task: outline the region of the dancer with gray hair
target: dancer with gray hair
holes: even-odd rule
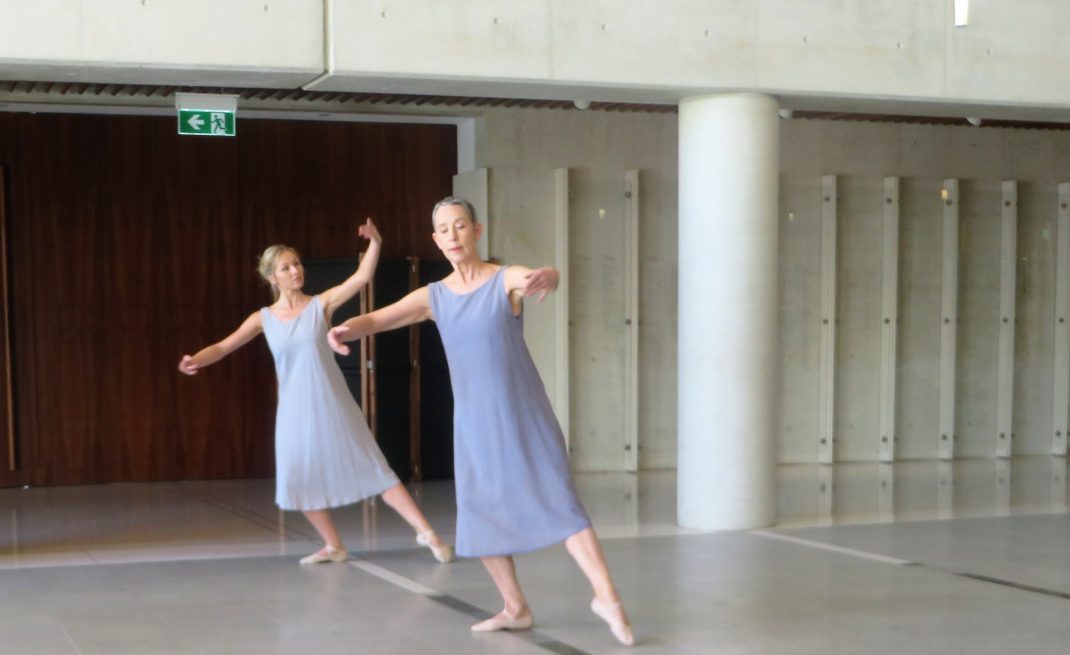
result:
[[[347,280],[313,297],[303,293],[304,271],[297,251],[285,245],[267,247],[260,261],[260,274],[271,286],[275,303],[250,315],[237,330],[222,340],[180,360],[178,368],[183,374],[194,375],[202,368],[219,361],[263,332],[273,353],[279,385],[275,443],[276,461],[276,501],[281,509],[302,511],[324,541],[324,548],[301,559],[302,564],[345,561],[347,554],[329,511],[379,494],[416,531],[418,544],[429,547],[437,560],[444,563],[453,559],[452,547],[438,536],[384,458],[324,339],[334,311],[357,293],[371,280],[379,257],[381,238],[370,218],[357,230],[370,244],[361,264]]]
[[[393,304],[347,321],[327,333],[332,348],[343,354],[349,352],[343,341],[432,319],[440,332],[448,362],[454,398],[454,443],[457,504],[457,552],[461,556],[480,557],[504,600],[502,612],[471,627],[478,632],[531,628],[534,617],[517,579],[512,555],[563,542],[595,590],[590,609],[609,624],[612,633],[622,644],[631,645],[635,639],[611,577],[597,537],[575,491],[570,474],[563,435],[523,338],[522,311],[525,296],[540,301],[558,286],[558,272],[552,267],[501,266],[480,260],[476,245],[482,231],[470,202],[450,196],[436,204],[432,214],[433,240],[455,269],[442,280],[416,290]]]

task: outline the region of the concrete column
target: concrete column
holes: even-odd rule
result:
[[[772,97],[756,94],[691,97],[681,102],[679,118],[678,482],[678,521],[681,526],[702,529],[747,529],[771,525],[775,518],[774,454],[775,450],[777,321],[778,104]]]

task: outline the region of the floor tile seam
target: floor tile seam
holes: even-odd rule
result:
[[[921,518],[897,519],[878,521],[868,520],[850,521],[841,516],[824,522],[809,522],[789,523],[771,526],[770,530],[792,530],[842,528],[869,527],[883,526],[887,527],[917,525],[936,523],[957,522],[969,523],[1000,519],[1022,519],[1051,517],[1070,514],[1066,508],[1056,508],[1031,511],[1013,512],[1000,514],[992,513],[940,516],[930,516]]]
[[[126,551],[177,550],[195,551],[217,548],[261,546],[267,544],[277,544],[279,539],[264,539],[240,538],[232,540],[224,540],[204,538],[196,541],[167,540],[157,541],[140,541],[127,544],[104,544],[84,549],[90,553],[112,553]]]
[[[371,575],[417,595],[430,596],[437,595],[441,593],[414,580],[363,558],[351,557],[346,563],[350,566],[361,570]]]
[[[76,555],[88,561],[30,565],[17,564],[13,565],[0,564],[0,572],[8,572],[44,569],[153,564],[164,564],[178,562],[218,561],[272,558],[291,558],[290,554],[274,553],[239,554],[230,555],[208,554],[198,548],[210,549],[218,547],[220,543],[211,543],[193,546],[193,556],[179,557],[156,557],[140,558],[100,559],[91,551],[75,550],[62,552],[57,554],[71,556]],[[417,551],[423,548],[399,548],[393,549],[368,551],[377,555],[406,554]],[[142,554],[151,553],[155,550],[170,550],[170,546],[117,549]],[[237,549],[248,548],[249,543],[235,543],[226,545],[232,545]],[[98,554],[110,552],[106,549],[98,549]],[[260,544],[268,542],[256,542]]]
[[[35,564],[19,564],[15,565],[9,564],[0,564],[0,573],[6,573],[22,571],[28,571],[38,569],[50,569],[67,568],[83,566],[96,566],[96,564],[83,562],[78,564],[68,563]]]
[[[110,559],[98,559],[92,552],[88,553],[89,557],[95,561],[92,565],[102,566],[115,565],[160,564],[180,562],[217,561],[255,559],[270,557],[283,557],[287,555],[276,553],[263,553],[253,554],[244,552],[232,555],[209,552],[221,544],[215,543],[191,547],[189,551],[182,555],[153,556],[154,551],[168,551],[173,549],[169,546],[122,549],[116,549],[122,551],[127,551],[131,554],[124,557],[114,558],[115,551],[99,550],[98,555],[109,553],[114,557]],[[250,543],[238,543],[233,546],[248,550]],[[258,545],[268,542],[257,542]],[[137,555],[143,556],[140,560]]]
[[[274,518],[265,515],[213,496],[206,492],[198,490],[193,490],[190,495],[200,500],[247,521],[273,534],[279,534],[278,525]],[[296,527],[287,525],[283,528],[282,533],[289,541],[317,541],[319,537],[307,533]]]
[[[900,559],[801,538],[763,531],[753,531],[751,534],[812,548],[889,564],[914,567],[975,581],[987,583],[1036,594],[1070,601],[1070,593],[1012,581],[976,573],[930,565],[920,562]]]
[[[60,628],[64,636],[74,650],[77,655],[85,655],[81,648],[80,649],[72,636],[67,629],[66,626],[61,623]]]
[[[65,551],[56,551],[45,554],[53,563],[26,564],[18,561],[11,563],[4,563],[0,560],[0,571],[18,571],[36,569],[67,568],[71,567],[94,566],[101,564],[90,552],[79,549]],[[13,556],[17,560],[24,558],[41,557],[38,553],[31,553],[24,556],[17,555]],[[72,557],[78,558],[77,563],[69,562]],[[56,563],[57,558],[60,562]]]
[[[173,551],[177,549],[196,554],[200,554],[221,547],[246,548],[276,543],[271,541],[255,541],[223,542],[213,541],[200,543],[176,544],[170,543],[166,544],[152,543],[129,544],[110,547],[104,546],[89,548],[74,548],[66,550],[35,551],[26,553],[0,554],[0,563],[6,558],[18,559],[22,557],[70,558],[76,556],[91,560],[85,565],[115,563],[109,559],[100,559],[100,556],[109,556],[119,552],[150,553],[157,551]],[[137,563],[143,560],[125,560],[117,563]],[[151,562],[172,560],[160,560],[155,559],[145,560]],[[213,559],[210,557],[197,557],[197,559]],[[232,559],[229,555],[222,559]]]
[[[447,593],[429,587],[396,572],[364,559],[351,557],[347,564],[364,572],[412,593],[419,595],[478,621],[490,618],[494,614]],[[521,639],[558,655],[589,655],[586,651],[577,648],[538,631],[529,629],[521,631],[506,631],[510,637]]]
[[[190,557],[158,559],[132,559],[98,560],[90,556],[91,562],[50,564],[23,566],[0,567],[0,572],[64,569],[73,569],[91,567],[112,567],[200,562],[209,562],[269,559],[291,559],[292,555],[272,553],[274,554],[242,554],[231,556],[212,556]]]
[[[866,551],[858,550],[812,540],[764,530],[756,530],[749,533],[753,535],[777,541],[796,544],[802,546],[882,563],[903,566],[911,566],[918,564],[915,562],[877,554]]]
[[[1070,600],[1070,593],[1052,589],[1025,584],[981,574],[972,573],[967,571],[960,571],[924,565],[920,565],[927,569],[941,572],[976,581],[1003,586],[1009,588],[1045,596],[1066,600]]]
[[[274,518],[260,513],[214,495],[207,491],[195,489],[188,491],[187,495],[238,517],[250,521],[277,534],[277,523]]]
[[[628,540],[658,538],[671,537],[679,537],[700,536],[713,534],[717,531],[698,530],[685,528],[666,529],[665,531],[651,532],[643,534],[603,534],[596,524],[594,527],[600,541]]]

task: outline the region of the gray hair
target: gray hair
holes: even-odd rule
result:
[[[296,249],[292,247],[280,244],[276,244],[266,248],[259,259],[258,268],[258,272],[262,278],[271,285],[274,300],[277,300],[279,296],[278,288],[271,282],[270,277],[274,274],[277,259],[283,254],[289,252],[300,258],[300,256]]]
[[[474,207],[467,199],[455,196],[447,196],[435,204],[432,213],[432,222],[435,215],[440,208],[451,206],[462,206],[467,213],[473,224],[478,223],[478,218]]]

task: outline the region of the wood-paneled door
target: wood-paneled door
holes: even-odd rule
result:
[[[12,343],[11,335],[8,252],[9,244],[7,215],[6,214],[7,200],[5,192],[6,177],[4,168],[0,166],[0,436],[0,447],[2,451],[0,458],[0,485],[7,486],[21,483],[24,479],[19,460],[19,447],[15,425]]]

